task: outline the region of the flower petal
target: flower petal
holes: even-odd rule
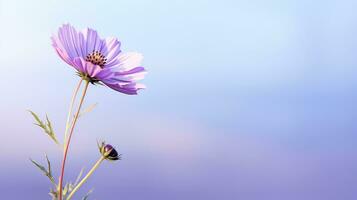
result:
[[[83,35],[84,43],[82,44],[84,49],[86,53],[85,53],[84,57],[86,56],[94,51],[99,51],[101,50],[103,45],[104,45],[104,41],[100,39],[99,35],[98,35],[97,31],[94,30],[90,28],[87,28],[80,33]]]
[[[109,84],[105,82],[102,82],[112,89],[125,94],[132,95],[136,95],[138,90],[146,88],[145,87],[143,84],[133,83],[135,82],[124,84],[118,84],[120,83],[114,84]]]
[[[72,60],[77,57],[83,57],[83,55],[81,49],[81,39],[78,32],[69,24],[64,24],[63,26],[59,28],[57,36],[52,36],[53,45],[60,49],[63,52]]]
[[[144,79],[144,75],[145,76],[147,72],[146,72],[144,67],[137,67],[130,70],[121,72],[115,72],[114,75],[113,79],[120,81],[129,81],[131,82],[140,80]]]
[[[146,74],[147,73],[143,67],[137,67],[133,69],[128,71],[120,72],[114,72],[110,69],[112,68],[105,68],[103,69],[110,70],[111,74],[105,77],[105,80],[101,79],[104,81],[109,84],[125,84],[138,81],[139,80],[143,79]]]
[[[67,51],[62,50],[64,49],[58,46],[61,44],[55,42],[56,39],[54,38],[52,38],[53,44],[52,44],[55,49],[57,53],[63,61],[64,61],[68,64],[73,66],[73,63],[71,59],[66,52]]]
[[[100,49],[100,52],[107,58],[107,62],[108,64],[112,62],[114,58],[118,56],[121,51],[120,48],[121,44],[117,39],[113,37],[108,37],[110,38],[106,38],[104,42],[104,45],[102,45],[102,49]]]
[[[114,72],[109,68],[102,68],[104,69],[100,69],[102,70],[96,74],[95,78],[99,80],[105,80],[110,79],[114,76]]]
[[[79,57],[78,57],[74,59],[75,68],[79,71],[84,73],[93,78],[95,77],[102,72],[102,68],[100,66],[96,65],[95,65],[90,62],[85,61],[83,58]]]
[[[109,64],[105,67],[109,67],[114,68],[112,69],[119,72],[122,71],[127,71],[132,69],[141,65],[141,60],[142,62],[143,58],[142,54],[135,52],[129,52],[127,53],[120,53],[115,60],[117,61],[116,63],[112,61],[112,63],[107,63]]]
[[[86,61],[84,60],[82,59],[84,58],[78,57],[74,59],[73,62],[74,66],[73,64],[74,68],[75,68],[80,72],[85,73],[85,69]]]

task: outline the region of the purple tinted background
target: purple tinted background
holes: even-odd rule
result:
[[[89,168],[99,156],[96,145],[96,139],[104,139],[116,146],[123,155],[123,160],[117,163],[104,163],[76,198],[79,199],[87,190],[96,187],[90,199],[112,199],[233,200],[277,200],[353,200],[357,198],[357,122],[357,94],[357,41],[356,2],[351,0],[284,1],[280,0],[222,1],[99,1],[11,1],[0,0],[0,67],[2,74],[0,81],[1,103],[0,187],[1,199],[49,199],[48,192],[49,183],[29,161],[29,156],[44,163],[42,154],[46,151],[52,161],[57,178],[61,152],[32,124],[32,120],[26,110],[30,108],[40,114],[49,113],[59,137],[63,132],[68,102],[77,80],[73,70],[58,58],[51,46],[49,37],[62,23],[69,22],[79,28],[90,26],[99,30],[101,36],[117,36],[122,42],[124,51],[139,51],[145,55],[144,64],[150,72],[144,82],[149,87],[138,96],[126,96],[99,86],[90,88],[86,104],[99,103],[93,112],[80,119],[71,148],[66,179],[74,179],[82,167]]]

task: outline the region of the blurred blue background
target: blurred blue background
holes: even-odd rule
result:
[[[45,164],[43,153],[48,152],[57,178],[62,152],[36,127],[26,109],[31,109],[43,116],[47,113],[52,120],[57,134],[62,138],[70,96],[78,80],[73,69],[61,60],[51,46],[50,36],[64,23],[70,23],[78,29],[89,27],[97,29],[102,37],[115,36],[122,40],[122,51],[138,51],[144,54],[144,66],[150,71],[143,82],[149,87],[137,96],[126,96],[101,86],[91,87],[85,105],[98,104],[94,111],[80,119],[72,142],[65,180],[73,180],[83,166],[87,171],[99,156],[95,141],[102,138],[116,146],[123,155],[123,160],[117,163],[104,163],[75,198],[80,199],[90,188],[96,188],[90,199],[114,199],[137,200],[145,199],[196,200],[353,200],[357,199],[357,94],[357,12],[357,0],[299,0],[253,0],[249,1],[231,0],[130,1],[41,0],[0,0],[0,99],[1,122],[0,167],[0,185],[1,199],[48,199],[49,181],[28,161],[29,157]]]

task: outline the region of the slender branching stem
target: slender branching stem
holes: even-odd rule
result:
[[[69,133],[67,141],[65,143],[63,156],[61,170],[60,179],[59,177],[58,191],[59,197],[58,195],[58,200],[62,200],[63,184],[64,173],[66,160],[69,147],[72,136],[77,120],[80,113],[81,108],[89,85],[89,81],[86,81],[84,89],[79,103],[78,108],[74,117]]]
[[[69,195],[66,200],[70,200],[75,193],[88,179],[99,166],[105,159],[104,155],[103,157],[102,155],[99,160],[96,162],[92,168],[86,175],[75,187]]]
[[[64,136],[64,140],[63,144],[65,144],[67,140],[68,129],[69,129],[71,117],[72,117],[72,112],[74,104],[76,98],[81,85],[83,81],[83,79],[81,78],[77,85],[77,86],[74,90],[71,100],[70,104],[67,118],[66,122],[66,126]]]

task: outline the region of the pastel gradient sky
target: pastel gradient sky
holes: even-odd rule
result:
[[[1,199],[13,200],[24,199],[48,199],[49,183],[29,161],[29,156],[43,163],[43,153],[47,152],[54,166],[56,177],[60,163],[61,151],[36,127],[26,109],[31,109],[43,116],[47,113],[52,120],[57,134],[62,136],[70,96],[78,79],[73,69],[60,60],[51,46],[50,36],[64,23],[70,23],[79,29],[90,27],[97,29],[102,37],[115,36],[122,40],[122,51],[138,51],[144,55],[144,66],[150,71],[143,82],[149,87],[137,96],[126,96],[101,86],[91,87],[85,105],[98,104],[94,111],[80,119],[71,146],[66,179],[74,179],[82,167],[89,168],[99,156],[96,145],[96,139],[104,139],[116,146],[123,155],[123,160],[117,163],[104,163],[76,198],[80,198],[88,189],[95,188],[91,199],[164,200],[353,200],[357,199],[357,29],[357,0],[250,0],[212,0],[178,1],[151,0],[110,1],[60,0],[0,0],[0,67],[2,74],[0,81],[1,140],[0,151],[0,187]]]

